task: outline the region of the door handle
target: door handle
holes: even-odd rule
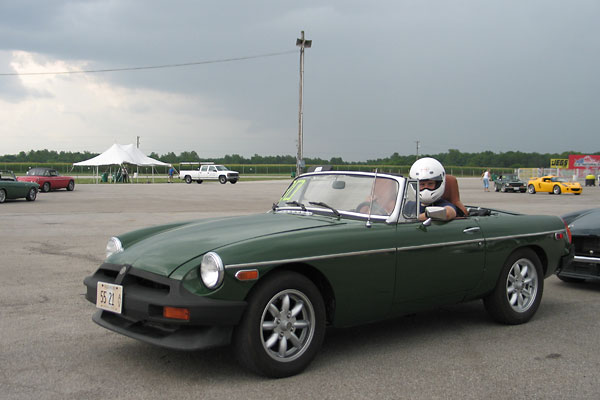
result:
[[[468,234],[472,234],[480,231],[480,227],[471,227],[463,230],[463,233]]]

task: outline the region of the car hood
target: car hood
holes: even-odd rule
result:
[[[109,263],[125,264],[164,276],[168,276],[184,263],[208,252],[224,246],[250,239],[286,232],[323,227],[345,223],[332,218],[321,216],[296,215],[277,213],[266,213],[255,215],[214,219],[200,220],[168,227],[162,231],[158,226],[152,233],[142,237],[136,236],[136,232],[124,235],[128,239],[123,241],[124,251],[113,255],[105,261]]]
[[[600,235],[600,208],[593,209],[589,209],[566,214],[562,216],[563,220],[568,224],[572,234],[577,236],[596,235],[596,236]]]

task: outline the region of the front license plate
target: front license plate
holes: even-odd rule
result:
[[[97,297],[96,306],[101,309],[121,314],[122,310],[122,300],[123,286],[102,282],[98,282],[97,287]]]

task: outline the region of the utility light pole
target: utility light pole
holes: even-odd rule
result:
[[[418,161],[419,157],[419,149],[420,141],[416,141],[416,158]]]
[[[296,172],[296,176],[300,175],[304,167],[303,152],[303,85],[304,63],[304,48],[311,48],[312,44],[312,40],[306,40],[304,35],[304,31],[301,31],[301,37],[297,39],[296,44],[300,49],[300,78],[299,101],[299,121],[298,142]]]

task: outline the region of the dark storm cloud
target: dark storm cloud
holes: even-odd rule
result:
[[[454,147],[463,151],[586,151],[594,143],[600,123],[598,114],[600,54],[599,2],[593,1],[462,1],[383,1],[372,4],[355,1],[318,1],[298,3],[275,1],[234,1],[212,2],[176,1],[25,1],[0,4],[0,49],[34,52],[52,58],[85,62],[88,69],[114,68],[214,60],[295,49],[295,39],[303,29],[314,46],[306,51],[305,78],[305,151],[312,156],[364,159],[398,153],[411,154],[418,139],[424,152],[437,153]],[[172,69],[102,74],[102,79],[127,88],[143,88],[208,97],[232,117],[250,121],[250,132],[274,131],[290,137],[290,144],[278,152],[294,154],[293,131],[297,129],[298,85],[298,53],[275,57]],[[17,95],[18,85],[14,79],[12,91],[5,80],[0,80],[0,87]],[[9,68],[0,60],[2,72]]]

